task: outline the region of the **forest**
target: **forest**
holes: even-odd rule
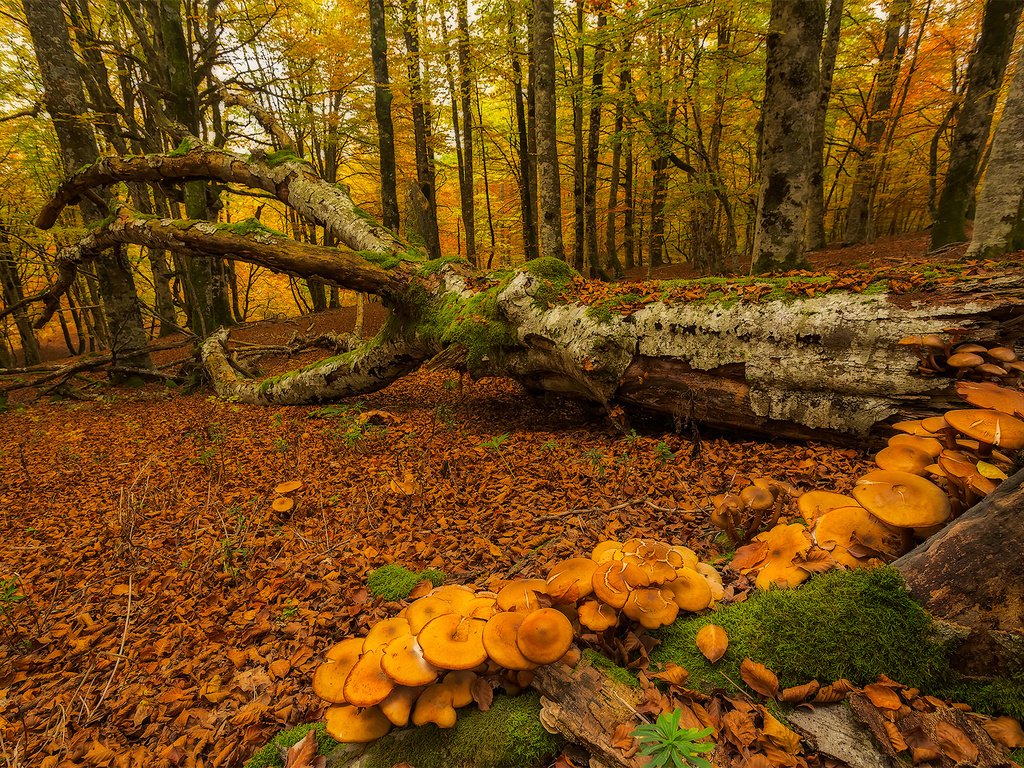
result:
[[[1024,0],[456,0],[453,7],[430,0],[16,0],[0,19],[0,435],[0,758],[5,768],[84,766],[237,768],[578,767],[878,768],[1024,765],[1024,69]]]

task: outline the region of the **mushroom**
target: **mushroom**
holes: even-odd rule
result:
[[[361,709],[347,705],[329,707],[324,716],[326,731],[332,738],[344,743],[365,743],[373,741],[385,735],[391,730],[392,724],[377,706]]]
[[[623,561],[608,561],[598,566],[594,573],[592,580],[595,595],[601,600],[614,608],[621,609],[633,588],[646,587],[651,583],[647,574],[634,564]]]
[[[487,653],[483,645],[482,636],[486,620],[468,618],[455,614],[447,614],[436,618],[427,623],[416,637],[423,650],[423,655],[427,662],[441,669],[458,670],[471,669],[487,661]]]
[[[412,721],[415,726],[421,726],[432,723],[441,728],[452,728],[455,724],[458,717],[453,703],[454,693],[453,688],[440,683],[436,683],[427,687],[418,698],[413,712]]]
[[[410,625],[407,619],[403,617],[395,617],[378,622],[369,631],[364,641],[363,650],[366,651],[385,646],[393,640],[403,637],[412,635]]]
[[[944,415],[945,421],[955,430],[990,446],[998,446],[1011,450],[1018,450],[1024,447],[1024,423],[1016,418],[996,411],[980,409],[951,410]]]
[[[585,597],[593,592],[592,579],[598,565],[595,561],[589,558],[575,557],[558,563],[550,570],[546,583],[546,591],[554,603],[574,603],[581,598]]]
[[[709,586],[712,597],[712,604],[722,599],[724,595],[724,591],[722,575],[713,567],[706,563],[697,563],[695,570],[704,577]]]
[[[471,588],[461,585],[445,585],[432,590],[429,594],[430,597],[435,597],[448,603],[453,611],[460,614],[465,615],[470,604],[476,599],[477,595]]]
[[[530,670],[538,666],[520,653],[516,640],[519,628],[529,614],[522,611],[514,612],[499,612],[488,620],[483,630],[482,641],[488,657],[502,667],[511,670]]]
[[[885,448],[875,455],[875,462],[882,470],[894,470],[908,472],[918,475],[924,475],[926,469],[932,462],[932,456],[916,447],[905,445],[896,445]]]
[[[957,394],[972,405],[985,409],[993,409],[1012,416],[1024,416],[1024,393],[989,382],[959,382],[956,386]]]
[[[985,363],[985,360],[980,355],[970,352],[961,352],[951,355],[946,362],[948,366],[958,369],[958,377],[962,377],[967,372]]]
[[[345,681],[343,690],[346,701],[353,706],[362,707],[371,707],[383,701],[391,692],[395,686],[394,681],[382,670],[381,661],[384,654],[383,649],[378,648],[365,651],[353,667]]]
[[[593,549],[591,555],[591,559],[599,564],[612,559],[621,559],[622,544],[615,541],[605,541],[597,544]]]
[[[286,497],[280,497],[273,500],[271,504],[272,509],[279,514],[283,514],[288,512],[294,507],[295,503],[293,499]]]
[[[313,692],[322,699],[331,703],[340,704],[348,703],[343,692],[345,681],[362,654],[363,638],[348,638],[334,645],[326,654],[326,661],[318,666],[314,674],[312,684]]]
[[[853,490],[854,498],[865,508],[882,521],[898,527],[911,528],[930,526],[944,521],[949,518],[951,511],[949,500],[943,490],[926,478],[909,473],[889,470],[880,470],[869,473],[858,480]]]
[[[836,560],[850,567],[862,567],[868,563],[849,551],[859,545],[883,555],[894,557],[902,553],[906,536],[882,522],[861,506],[857,506],[838,508],[826,513],[819,518],[812,533],[812,537],[818,546],[830,552]]]
[[[707,608],[714,599],[712,586],[704,575],[696,570],[684,567],[678,570],[676,579],[666,584],[665,588],[670,592],[674,601],[679,609],[690,612],[696,612]],[[721,587],[721,580],[719,575],[718,587]]]
[[[798,523],[779,525],[756,536],[753,541],[767,544],[767,550],[764,561],[759,567],[755,584],[760,589],[767,589],[771,586],[794,587],[801,583],[809,577],[809,572],[799,567],[795,561],[811,548],[811,541],[807,536],[804,526]]]
[[[808,526],[814,525],[817,519],[823,514],[833,509],[849,506],[858,506],[856,500],[848,496],[824,490],[814,490],[803,493],[797,500],[798,509]]]
[[[634,590],[630,595],[623,608],[623,612],[631,619],[638,622],[647,629],[655,629],[672,623],[678,614],[679,607],[675,600],[672,592],[666,588],[646,588]],[[704,579],[694,572],[705,585]]]
[[[915,448],[924,452],[933,458],[937,457],[943,448],[942,443],[937,439],[930,437],[920,437],[908,434],[900,434],[892,436],[887,442],[888,446],[892,447],[899,446],[909,446]]]
[[[294,492],[302,488],[303,484],[302,480],[294,480],[290,481],[286,481],[279,484],[275,487],[275,493],[283,496]]]
[[[1017,360],[1017,355],[1013,349],[1005,346],[1000,346],[989,349],[984,353],[990,358],[998,363],[1009,363]]]
[[[516,638],[517,646],[524,657],[538,664],[548,664],[556,661],[568,651],[573,639],[573,631],[570,622],[563,614],[552,608],[543,608],[529,614],[520,626]]]
[[[455,708],[458,708],[466,706],[473,702],[472,685],[478,676],[475,672],[468,670],[458,670],[447,673],[442,681],[442,684],[452,689],[453,695],[452,703]]]
[[[418,635],[427,623],[440,616],[454,613],[450,603],[438,597],[429,595],[417,600],[408,606],[405,617],[408,622],[411,634]]]
[[[578,614],[581,625],[595,632],[602,632],[616,625],[618,621],[618,614],[610,605],[594,600],[585,601],[579,608]]]
[[[420,687],[398,686],[378,706],[381,712],[394,726],[403,727],[408,724],[415,703],[424,689]]]
[[[393,640],[385,646],[381,664],[383,671],[395,682],[401,685],[414,687],[427,685],[436,681],[439,670],[424,659],[423,650],[416,636],[406,635]]]
[[[547,604],[541,597],[546,594],[547,585],[545,580],[539,579],[525,579],[512,582],[500,590],[497,595],[497,606],[504,611],[523,610],[532,611]]]

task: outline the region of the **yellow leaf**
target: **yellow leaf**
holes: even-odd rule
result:
[[[762,729],[764,737],[789,754],[796,755],[800,748],[800,736],[777,720],[771,713],[766,710],[763,713],[764,724]]]
[[[754,691],[769,698],[774,698],[778,692],[779,684],[777,676],[769,668],[746,657],[741,664],[740,669],[741,676],[745,683]]]
[[[729,642],[728,634],[721,626],[714,624],[709,624],[699,630],[696,636],[696,644],[703,655],[713,664],[720,660],[726,652]]]
[[[660,673],[651,674],[651,677],[664,681],[676,686],[682,687],[689,676],[689,672],[684,668],[674,663],[667,663]]]
[[[1007,474],[993,464],[983,461],[978,461],[976,465],[979,473],[986,478],[996,480],[1002,480],[1007,479]]]

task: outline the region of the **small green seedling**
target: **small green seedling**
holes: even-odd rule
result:
[[[714,733],[712,727],[701,730],[689,728],[680,728],[679,723],[682,712],[678,709],[668,713],[662,713],[654,724],[639,725],[631,734],[641,745],[640,754],[651,758],[649,768],[663,768],[668,765],[674,768],[685,768],[689,766],[697,766],[701,768],[713,768],[712,764],[698,755],[715,750],[715,743],[698,741]]]

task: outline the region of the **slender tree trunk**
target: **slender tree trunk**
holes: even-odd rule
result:
[[[938,204],[932,232],[932,248],[966,240],[965,225],[969,204],[977,182],[980,162],[987,142],[995,106],[1012,49],[1017,26],[1024,4],[1024,0],[986,0],[980,35],[968,67],[966,92],[957,112],[949,163]]]
[[[95,161],[99,156],[95,135],[84,117],[86,110],[85,97],[77,62],[74,57],[60,0],[25,0],[24,8],[44,87],[44,102],[54,124],[66,173],[70,173]],[[143,325],[139,303],[131,270],[123,250],[118,248],[107,257],[98,260],[97,269],[113,355],[119,358],[123,350],[134,350],[120,359],[121,363],[134,367],[149,367],[151,363],[147,348],[148,336]],[[106,214],[87,198],[80,205],[85,221],[97,221]]]
[[[606,222],[605,240],[606,244],[606,263],[616,277],[622,277],[623,267],[618,257],[617,240],[616,215],[618,206],[618,192],[622,161],[624,117],[624,108],[631,81],[631,69],[628,59],[631,47],[630,40],[623,46],[621,66],[617,90],[617,97],[612,142],[612,158],[609,183],[609,198]],[[632,262],[632,252],[628,260]],[[632,267],[631,262],[627,267]]]
[[[489,182],[489,176],[486,146],[486,140],[480,96],[479,81],[475,81],[474,86],[478,125],[477,134],[479,138],[481,166],[485,199],[485,204],[490,244],[486,268],[490,269],[494,258],[496,245]]]
[[[528,42],[527,51],[528,69],[526,99],[527,115],[527,134],[528,178],[531,192],[534,233],[534,242],[536,242],[539,256],[541,247],[540,232],[540,217],[536,107],[536,84],[537,54],[535,40],[534,27],[532,23],[528,28],[526,37]],[[531,22],[533,18],[533,5],[531,1],[529,5]]]
[[[753,274],[790,269],[803,264],[803,247],[807,205],[811,191],[810,178],[812,173],[811,148],[816,107],[820,97],[819,82],[819,57],[825,17],[824,0],[773,0],[767,42],[766,88],[762,112],[762,146],[758,200],[752,262]]]
[[[576,28],[576,45],[574,49],[574,65],[571,71],[573,85],[571,98],[572,108],[573,145],[573,267],[582,274],[585,268],[585,246],[584,179],[585,171],[584,146],[583,105],[585,51],[583,42],[585,18],[584,13],[584,0],[575,0]]]
[[[635,235],[634,186],[634,169],[633,136],[631,121],[625,125],[626,130],[625,143],[625,165],[623,175],[623,192],[624,200],[623,223],[623,250],[626,270],[633,269],[637,263],[634,252]]]
[[[371,55],[374,77],[374,98],[375,114],[378,134],[379,165],[381,177],[382,224],[396,233],[399,229],[399,214],[397,190],[397,177],[394,138],[394,129],[391,110],[392,98],[388,68],[384,0],[369,0],[369,8]]]
[[[512,81],[516,118],[517,140],[517,154],[519,166],[519,185],[524,249],[527,262],[538,257],[536,210],[535,202],[536,188],[535,179],[531,169],[534,165],[530,156],[530,144],[523,92],[523,79],[515,27],[515,13],[510,5],[509,14],[509,41],[511,53]]]
[[[864,140],[847,210],[846,224],[843,240],[846,245],[861,243],[873,240],[873,205],[880,177],[880,171],[884,158],[879,153],[891,115],[892,101],[900,70],[903,51],[900,41],[909,22],[910,0],[892,0],[886,25],[884,43],[878,58],[872,99],[868,108]]]
[[[530,71],[536,70],[535,81],[536,138],[537,156],[539,237],[541,255],[565,260],[565,256],[562,238],[561,217],[561,197],[557,145],[555,87],[554,11],[553,0],[534,0],[534,35],[535,65]]]
[[[444,43],[442,50],[448,85],[450,93],[451,113],[459,182],[460,204],[461,211],[464,217],[467,204],[467,194],[470,198],[468,205],[472,207],[472,191],[466,181],[466,169],[464,155],[464,143],[460,126],[459,105],[459,93],[456,84],[449,43],[447,25],[443,11],[439,16]],[[458,253],[461,257],[461,236],[458,240]]]
[[[9,241],[6,230],[0,226],[0,293],[6,306],[13,306],[25,299],[21,278],[14,255],[10,248]],[[12,312],[21,342],[22,355],[26,366],[41,362],[39,347],[26,306]]]
[[[477,263],[476,250],[475,206],[475,180],[473,164],[474,158],[472,87],[467,0],[458,0],[458,39],[459,87],[462,115],[464,171],[462,175],[463,186],[461,193],[462,213],[466,242],[467,259],[473,266]]]
[[[825,226],[824,151],[827,110],[831,95],[833,77],[839,46],[844,0],[830,0],[825,36],[820,57],[820,85],[815,114],[814,133],[812,139],[812,170],[810,178],[811,187],[808,212],[807,250],[815,250],[823,248],[827,245]]]
[[[585,237],[590,276],[595,277],[603,271],[598,245],[597,212],[597,189],[598,155],[601,126],[601,100],[603,96],[604,61],[605,49],[601,37],[606,24],[606,15],[599,11],[595,31],[595,49],[590,94],[590,105],[584,188]]]
[[[972,239],[967,255],[973,258],[989,258],[1015,250],[1014,230],[1018,220],[1024,188],[1024,64],[1018,62],[1008,93],[1001,118],[994,135],[989,163],[980,189]]]

